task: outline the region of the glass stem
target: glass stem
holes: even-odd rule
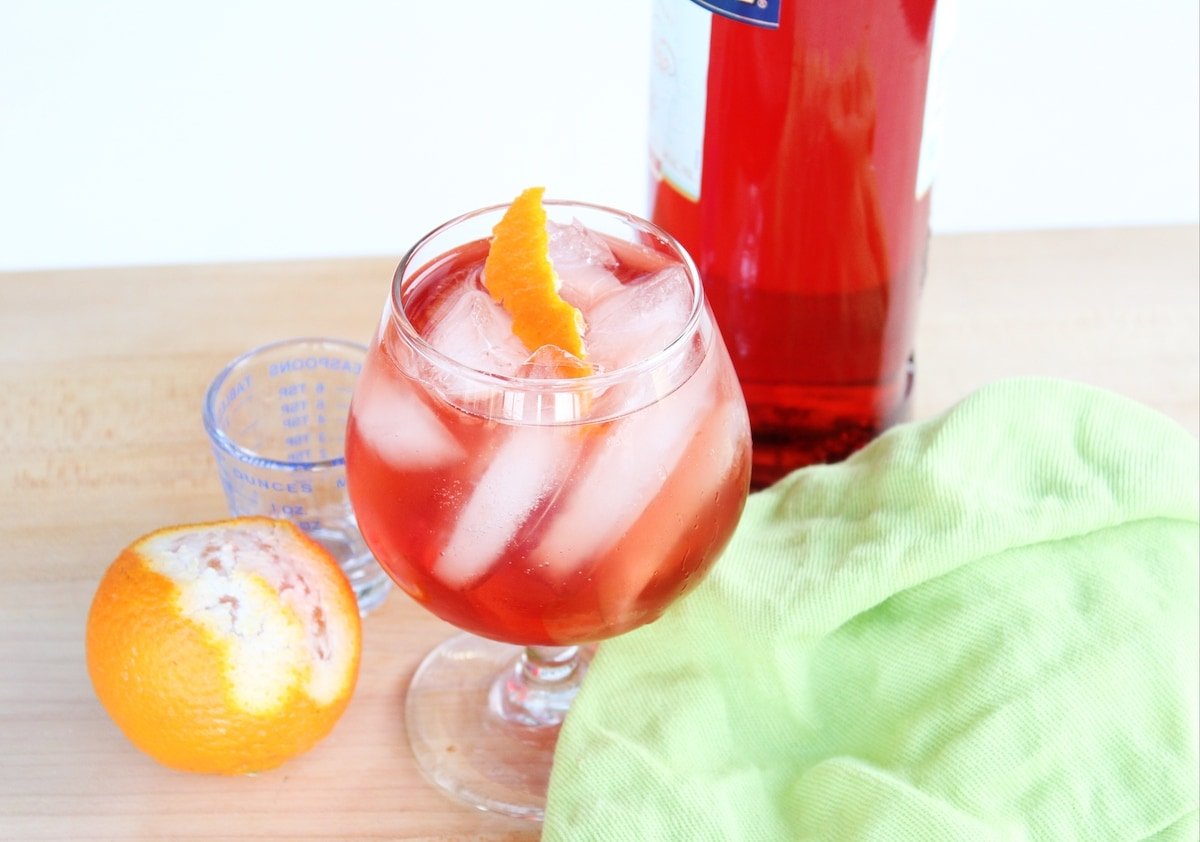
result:
[[[493,713],[510,723],[534,727],[556,727],[561,724],[586,672],[587,659],[579,646],[530,646],[525,648],[513,664],[495,679],[489,693],[489,705]]]

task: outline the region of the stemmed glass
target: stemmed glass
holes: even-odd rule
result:
[[[483,208],[447,222],[418,241],[400,263],[354,397],[347,433],[346,457],[350,495],[365,541],[399,587],[432,612],[467,632],[441,643],[419,666],[406,693],[406,723],[414,755],[429,780],[479,808],[540,821],[557,733],[583,676],[594,643],[646,624],[700,581],[730,537],[749,493],[750,437],[744,400],[692,260],[673,238],[646,220],[616,210],[577,202],[547,202],[554,264],[564,283],[563,296],[581,308],[589,325],[585,338],[597,361],[592,374],[568,377],[571,363],[557,348],[521,349],[514,365],[511,330],[493,312],[478,282],[491,231],[506,207]]]

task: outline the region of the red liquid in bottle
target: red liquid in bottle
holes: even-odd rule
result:
[[[651,218],[676,236],[693,255],[734,362],[749,408],[754,440],[753,485],[761,488],[801,465],[842,459],[906,415],[911,391],[914,326],[928,237],[929,191],[917,179],[936,0],[781,0],[779,28],[771,30],[712,14],[698,200],[686,196],[663,175],[662,159],[656,155]],[[674,70],[669,38],[657,40],[659,70]]]

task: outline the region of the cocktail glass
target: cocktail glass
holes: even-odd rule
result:
[[[552,256],[565,298],[584,312],[591,375],[566,376],[571,363],[558,348],[525,349],[479,283],[491,231],[507,208],[487,207],[452,220],[423,237],[401,261],[356,390],[348,424],[346,456],[350,496],[366,543],[400,588],[433,613],[466,631],[437,647],[417,669],[406,695],[406,723],[414,755],[429,780],[481,809],[538,820],[542,817],[551,761],[559,727],[580,684],[593,644],[648,623],[699,582],[729,540],[749,492],[750,442],[745,402],[692,261],[676,240],[646,220],[612,209],[575,202],[547,202]]]

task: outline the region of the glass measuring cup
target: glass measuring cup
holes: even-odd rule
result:
[[[229,363],[211,383],[203,405],[203,418],[228,506],[233,516],[260,515],[293,521],[332,553],[346,573],[364,615],[382,602],[392,585],[362,540],[346,491],[344,439],[351,398],[367,349],[358,343],[328,338],[296,338],[264,345],[249,351]]]

